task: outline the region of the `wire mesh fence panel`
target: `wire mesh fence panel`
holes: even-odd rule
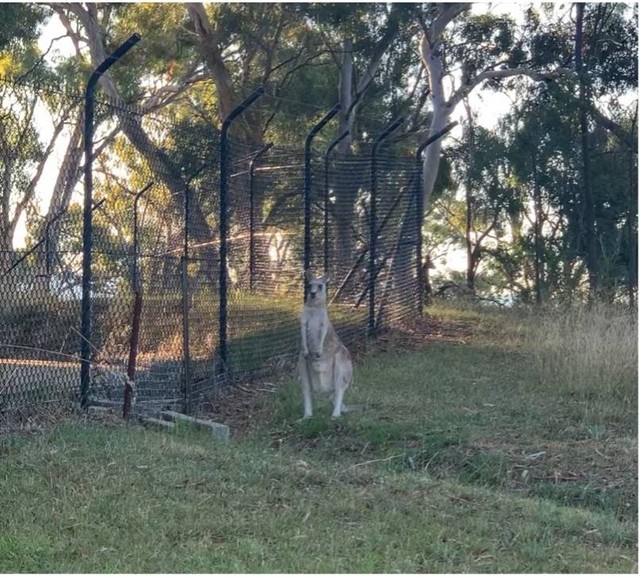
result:
[[[415,184],[417,176],[413,159],[400,157],[383,152],[376,161],[378,209],[377,244],[375,271],[375,326],[381,328],[400,324],[412,315],[417,313],[418,282],[416,272],[416,250],[418,239],[416,213]]]
[[[183,351],[186,372],[184,376],[185,402],[192,411],[222,384],[217,377],[222,373],[218,365],[219,349],[220,262],[219,257],[220,242],[219,164],[219,135],[215,134],[215,139],[209,140],[202,152],[202,157],[189,182],[186,212],[187,229],[185,233],[187,239],[185,269],[183,279],[184,324],[183,329],[185,336],[182,341],[188,345]]]
[[[122,402],[126,382],[135,379],[138,409],[166,406],[182,407],[185,399],[184,319],[185,303],[185,275],[189,274],[187,247],[189,237],[186,210],[191,194],[192,181],[202,169],[202,155],[192,139],[185,139],[186,127],[107,99],[97,107],[114,123],[105,127],[102,135],[96,131],[96,142],[109,138],[109,128],[115,133],[110,143],[94,158],[94,198],[105,198],[105,207],[93,220],[93,301],[102,291],[109,304],[101,315],[92,310],[92,338],[97,341],[92,358],[91,391],[97,397]],[[195,207],[192,212],[198,216],[200,208]],[[100,282],[103,275],[109,279],[106,283]]]
[[[78,332],[80,317],[80,308],[77,296],[77,272],[74,268],[74,256],[71,252],[57,253],[51,263],[46,261],[54,255],[47,254],[44,242],[21,261],[16,260],[0,274],[0,324],[2,328],[0,340],[0,410],[63,399],[72,400],[78,389]]]
[[[137,251],[132,247],[132,262],[131,287],[132,297],[123,310],[126,321],[126,332],[121,338],[126,345],[127,371],[135,370],[136,398],[139,408],[161,404],[175,406],[183,406],[183,343],[182,320],[183,314],[182,281],[183,251],[182,235],[184,228],[182,216],[172,200],[172,194],[161,185],[153,185],[139,200],[137,208]],[[134,339],[134,322],[136,313],[139,317],[138,336]],[[135,354],[135,363],[130,357]]]
[[[160,114],[104,98],[96,100],[92,171],[91,249],[89,402],[122,406],[128,385],[135,382],[135,407],[139,412],[169,406],[195,412],[227,384],[292,374],[299,349],[299,316],[303,302],[305,249],[313,274],[329,276],[329,315],[339,335],[348,347],[358,347],[366,340],[371,322],[369,298],[373,286],[373,321],[377,329],[401,323],[415,312],[417,290],[416,249],[418,224],[415,197],[417,175],[412,161],[380,150],[372,181],[371,151],[367,147],[348,156],[313,148],[310,174],[306,174],[303,146],[274,146],[243,141],[234,136],[228,141],[227,208],[221,215],[221,135],[212,125],[167,105]],[[84,232],[83,211],[82,96],[55,93],[67,145],[54,180],[43,194],[52,203],[44,216],[29,215],[26,249],[15,250],[6,234],[0,247],[0,410],[63,399],[74,402],[79,400]],[[17,134],[24,130],[26,149],[0,141],[5,173],[3,195],[13,202],[37,173],[33,159],[42,143],[19,122],[28,96],[42,98],[42,88],[0,85],[3,109]],[[305,177],[310,176],[310,242],[305,247]],[[226,229],[226,268],[221,278],[222,230]],[[375,232],[372,237],[372,185],[375,189]]]
[[[232,143],[231,154],[229,232],[229,274],[230,278],[228,326],[228,372],[235,379],[247,379],[253,376],[264,375],[291,362],[297,352],[298,314],[301,306],[302,272],[300,264],[302,259],[302,217],[301,206],[304,163],[300,152],[283,149],[272,149],[261,158],[258,166],[251,162],[263,147]]]
[[[79,386],[78,372],[79,286],[81,258],[81,242],[78,233],[78,213],[61,208],[65,197],[72,194],[80,178],[78,145],[81,133],[73,123],[80,118],[82,100],[47,87],[38,88],[19,82],[1,81],[0,86],[0,106],[2,113],[2,128],[0,138],[0,413],[9,409],[61,400],[74,400]],[[29,214],[44,188],[49,206],[48,216],[43,217]],[[27,221],[26,244],[23,248],[13,249],[13,234]],[[67,152],[60,158],[54,158],[54,143],[61,133],[68,138]],[[32,119],[48,109],[52,126],[37,127]],[[49,168],[55,160],[59,169],[53,174]]]
[[[322,177],[314,180],[315,217],[313,238],[317,247],[314,256],[324,269],[325,256],[329,281],[330,312],[332,321],[339,335],[347,346],[354,346],[365,339],[367,323],[366,294],[368,279],[367,258],[368,248],[369,213],[368,209],[370,161],[363,155],[341,157],[336,155],[327,166],[324,162],[318,170]]]
[[[74,271],[63,266],[63,262],[53,262],[46,265],[47,257],[43,243],[22,262],[15,261],[0,274],[0,324],[2,328],[0,340],[0,412],[26,405],[45,403],[56,400],[73,400],[79,387],[78,344],[78,330],[80,318],[80,309],[77,297]],[[67,256],[57,253],[60,258]]]

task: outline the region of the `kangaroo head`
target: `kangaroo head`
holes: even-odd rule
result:
[[[305,273],[305,277],[308,286],[307,301],[308,304],[325,304],[327,297],[327,286],[328,278],[324,276],[315,279],[308,269]]]

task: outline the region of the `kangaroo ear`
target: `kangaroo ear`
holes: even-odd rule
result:
[[[304,271],[304,276],[305,280],[309,283],[313,280],[313,276],[309,268]]]

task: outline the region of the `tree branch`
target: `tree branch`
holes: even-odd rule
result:
[[[441,39],[441,36],[448,24],[461,13],[469,9],[471,5],[468,3],[453,3],[449,4],[444,4],[442,10],[432,23],[431,26],[427,26],[422,16],[418,14],[417,18],[426,40],[432,49]]]
[[[77,55],[80,55],[80,40],[88,44],[88,39],[82,36],[76,31],[74,31],[70,20],[64,11],[64,5],[56,3],[52,3],[48,5],[55,11],[59,18],[69,37],[74,45]]]
[[[518,76],[526,76],[537,82],[553,80],[561,76],[572,76],[573,72],[567,69],[561,69],[551,72],[539,72],[526,67],[518,67],[500,70],[488,69],[472,78],[454,92],[447,102],[449,108],[454,109],[457,105],[463,99],[477,86],[483,82],[489,80],[493,80]]]
[[[225,117],[233,110],[235,99],[233,93],[231,76],[223,60],[218,43],[218,35],[212,27],[203,4],[199,3],[187,3],[187,9],[198,40],[196,44],[201,56],[209,69],[217,91],[221,119]]]
[[[396,36],[399,28],[399,20],[395,4],[391,4],[390,10],[382,37],[375,43],[369,63],[363,75],[358,82],[356,88],[356,92],[361,94],[365,91],[374,78],[384,54]]]
[[[637,150],[637,140],[633,138],[633,134],[627,131],[618,123],[604,114],[597,108],[595,104],[591,103],[589,105],[589,110],[592,114],[597,124],[609,131],[613,134],[631,150]],[[636,104],[636,110],[637,108],[637,102]]]
[[[64,127],[65,123],[68,118],[70,113],[70,109],[65,112],[62,119],[54,126],[54,130],[51,138],[43,153],[42,157],[39,162],[35,173],[27,185],[25,193],[22,199],[16,206],[14,220],[16,225],[20,216],[34,196],[36,187],[42,176],[44,169],[46,163],[54,149],[56,142]]]

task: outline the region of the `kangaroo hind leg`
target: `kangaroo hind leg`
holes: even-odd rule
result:
[[[304,413],[302,418],[305,419],[312,417],[312,402],[311,379],[309,373],[309,369],[306,360],[301,356],[298,362],[298,369],[300,384],[303,396]]]
[[[345,350],[340,349],[336,354],[333,375],[333,380],[334,390],[333,401],[334,407],[332,415],[334,419],[339,418],[345,409],[343,398],[346,390],[351,383],[353,370],[349,353]]]

